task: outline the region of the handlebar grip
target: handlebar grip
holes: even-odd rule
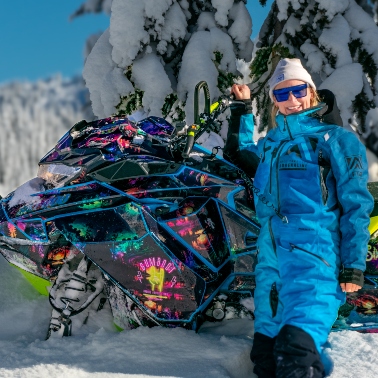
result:
[[[193,147],[194,143],[194,139],[197,128],[196,125],[193,125],[189,127],[187,133],[187,138],[185,147],[182,153],[182,157],[185,159],[189,158],[189,155]]]

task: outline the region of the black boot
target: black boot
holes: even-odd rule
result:
[[[274,349],[274,356],[276,363],[276,378],[321,378],[325,376],[323,364],[312,337],[307,333],[298,327],[289,325],[285,325],[278,334]]]
[[[252,361],[254,364],[254,368],[253,372],[260,378],[275,378],[275,362],[273,352],[274,347],[276,338],[271,338],[263,334],[257,332],[254,336],[254,340],[253,345],[250,356]]]

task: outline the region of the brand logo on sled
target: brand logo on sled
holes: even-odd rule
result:
[[[155,267],[167,271],[168,273],[172,273],[176,268],[172,262],[168,262],[168,265],[166,260],[159,257],[156,258],[154,257],[151,258],[145,259],[141,262],[139,264],[140,270],[143,271],[151,267]]]
[[[175,288],[180,288],[180,284],[177,282],[177,278],[173,273],[176,269],[175,265],[168,260],[158,257],[152,257],[141,260],[137,265],[139,269],[134,279],[142,284],[149,283],[143,289],[143,297],[148,299],[146,306],[155,309],[155,301],[160,302],[165,299],[169,300],[169,299],[173,298],[176,300],[183,300],[182,294],[174,293],[171,290]]]
[[[345,157],[347,167],[349,175],[349,178],[358,178],[362,177],[364,168],[361,155],[357,155],[359,156],[349,156]]]

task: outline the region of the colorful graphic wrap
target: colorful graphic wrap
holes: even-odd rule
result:
[[[24,239],[28,239],[28,237],[16,227],[13,223],[5,221],[0,224],[0,234],[10,238]]]
[[[209,199],[196,213],[183,217],[168,221],[164,224],[171,229],[187,243],[197,252],[217,268],[224,263],[228,252],[226,237],[217,204],[213,199]]]
[[[141,240],[128,243],[121,253],[114,254],[115,250],[121,251],[120,243],[111,243],[93,244],[84,246],[84,253],[90,257],[95,263],[100,263],[110,277],[115,277],[118,282],[150,312],[159,319],[170,320],[189,319],[197,307],[196,296],[196,290],[203,292],[204,284],[186,267],[179,261],[168,256],[154,240],[148,235]]]
[[[151,116],[153,117],[148,117],[148,118],[139,122],[138,126],[145,132],[150,135],[156,136],[161,138],[165,138],[171,136],[175,129],[172,125],[168,123],[165,119],[157,117]]]
[[[226,181],[209,174],[196,170],[188,168],[184,168],[177,176],[178,179],[187,186],[204,186],[227,185],[233,185],[228,181]]]
[[[47,241],[47,236],[43,225],[41,221],[36,220],[34,221],[17,221],[15,222],[18,228],[26,234],[31,240],[38,241]]]
[[[96,243],[106,241],[115,241],[119,242],[124,241],[126,242],[138,239],[147,232],[140,217],[139,210],[137,214],[133,204],[127,204],[116,211],[114,210],[96,211],[84,214],[78,214],[74,216],[69,216],[55,221],[58,227],[68,239],[74,242]]]
[[[251,245],[255,245],[257,240],[258,232],[258,228],[251,225],[251,223],[239,216],[232,210],[220,204],[219,206],[222,216],[226,230],[226,234],[229,240],[230,245],[231,253],[241,253],[247,251],[251,249]]]
[[[377,238],[373,238],[369,240],[368,246],[368,250],[366,264],[366,274],[374,275],[378,275],[378,240]]]
[[[22,203],[12,207],[11,208],[7,202],[6,206],[6,210],[11,217],[19,217],[23,215],[64,205],[79,203],[82,209],[104,207],[98,203],[108,197],[119,196],[118,193],[97,183],[93,183],[85,184],[81,186],[65,187],[59,189],[55,189],[39,194],[31,196],[31,201]]]

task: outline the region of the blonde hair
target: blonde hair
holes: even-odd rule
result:
[[[272,109],[270,114],[270,118],[269,122],[268,129],[269,130],[277,126],[276,120],[276,116],[279,109],[273,102],[272,107]],[[310,106],[312,107],[318,105],[321,101],[318,94],[316,90],[311,87],[309,87],[310,90],[313,95],[311,99],[310,100]]]

